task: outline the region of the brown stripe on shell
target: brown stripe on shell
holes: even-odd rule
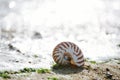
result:
[[[75,47],[73,46],[75,45],[71,44],[71,48]]]
[[[62,50],[65,50],[60,46],[58,47]]]
[[[53,57],[59,57],[59,55],[54,54]]]
[[[57,63],[57,57],[54,57],[54,59]]]
[[[74,47],[74,43],[68,42],[71,46],[72,49]]]
[[[84,63],[84,58],[82,61],[76,62],[79,64]]]
[[[77,49],[75,50],[78,54],[79,49],[77,46]]]
[[[79,49],[78,46],[77,46],[73,43],[71,43],[72,46],[75,52],[78,52]]]
[[[80,53],[82,53],[81,48],[80,51],[79,49]]]
[[[74,50],[76,50],[76,46],[74,44]]]
[[[65,48],[67,48],[67,44],[66,46],[64,41],[63,43],[62,41],[61,45]]]
[[[52,52],[54,53],[53,54],[59,53],[59,51],[57,50]]]
[[[53,53],[59,52],[59,51],[56,47],[53,51]]]
[[[57,52],[53,51],[53,55],[57,54],[55,53]]]
[[[67,45],[68,48],[69,46],[70,45],[66,42],[63,42]]]
[[[83,55],[77,58],[78,60],[83,58]]]
[[[79,48],[79,54],[82,54],[82,52]]]
[[[60,58],[57,58],[57,62],[60,63]]]
[[[78,56],[82,53],[75,54],[77,53],[72,53],[76,56]]]
[[[80,65],[80,66],[84,66],[84,63],[83,63],[81,64]]]
[[[57,54],[58,53],[53,52],[53,56]]]

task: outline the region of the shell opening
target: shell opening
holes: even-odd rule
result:
[[[71,55],[69,54],[71,53],[65,52],[64,55],[64,59],[72,65],[75,65],[75,63]]]

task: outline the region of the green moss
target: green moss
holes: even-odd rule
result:
[[[22,69],[25,70],[27,72],[33,72],[37,71],[33,68],[26,68]]]
[[[10,78],[9,74],[10,75],[11,74],[15,74],[28,73],[32,72],[43,73],[50,73],[50,71],[51,70],[42,68],[38,69],[30,68],[25,68],[23,69],[22,69],[18,71],[6,71],[0,72],[0,77],[5,78]]]
[[[120,64],[120,62],[117,62],[117,64]]]
[[[48,77],[48,80],[58,80],[58,78],[56,77]]]
[[[61,69],[67,66],[65,65],[53,64],[52,69]]]
[[[93,61],[88,58],[86,58],[85,61],[88,62],[93,63],[91,64],[96,64],[96,61]]]
[[[89,63],[96,64],[96,61],[88,61],[91,62]]]
[[[36,70],[32,68],[26,68],[22,69],[18,72],[21,73],[31,72],[35,72]]]
[[[56,68],[60,66],[57,64],[53,64],[52,68],[54,68],[52,69]]]
[[[11,78],[8,73],[7,74],[5,70],[4,72],[0,72],[0,77],[7,79],[5,78]]]
[[[41,69],[37,69],[36,72],[39,73],[50,73],[50,71],[51,70],[47,69],[39,68]]]
[[[38,58],[38,55],[33,55],[34,58]]]

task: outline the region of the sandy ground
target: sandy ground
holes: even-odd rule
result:
[[[85,62],[85,66],[82,68],[75,68],[67,66],[65,67],[59,67],[59,66],[52,68],[51,69],[50,73],[43,73],[39,74],[35,72],[31,73],[26,73],[16,74],[10,75],[11,77],[11,79],[4,79],[0,78],[0,80],[50,80],[47,78],[53,77],[57,78],[59,80],[120,80],[120,60],[116,60],[118,61],[111,61],[103,63],[94,63],[96,64],[89,62]],[[53,78],[52,80],[54,80]]]

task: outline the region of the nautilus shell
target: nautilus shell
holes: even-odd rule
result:
[[[62,42],[60,43],[54,48],[53,53],[52,55],[54,60],[57,64],[64,65],[69,65],[67,64],[72,65],[79,67],[84,65],[84,57],[81,50],[80,49],[77,45],[71,42]]]

